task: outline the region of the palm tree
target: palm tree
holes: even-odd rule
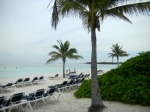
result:
[[[59,46],[55,45],[51,46],[57,50],[58,51],[52,51],[48,54],[52,57],[48,60],[47,60],[46,64],[51,63],[49,62],[53,62],[59,59],[62,59],[63,65],[63,76],[65,79],[65,65],[67,57],[69,59],[76,59],[83,58],[83,57],[79,55],[75,55],[77,52],[78,51],[74,48],[70,48],[70,43],[67,41],[63,44],[61,40],[59,42],[57,39],[57,41],[59,44]]]
[[[118,42],[117,44],[113,44],[111,48],[112,49],[112,53],[109,53],[109,57],[117,57],[117,62],[119,67],[119,57],[129,56],[130,55],[126,53],[128,52],[122,50],[122,46],[119,46]]]
[[[133,14],[142,14],[147,15],[149,14],[150,6],[150,2],[144,2],[128,4],[128,1],[133,1],[131,0],[53,0],[54,2],[53,8],[52,11],[52,18],[51,20],[52,24],[51,24],[56,30],[59,20],[60,17],[69,17],[70,15],[80,17],[78,18],[82,19],[83,26],[88,29],[89,32],[91,32],[92,53],[91,60],[91,72],[92,76],[91,78],[92,82],[91,89],[92,87],[91,94],[92,99],[91,97],[92,102],[90,108],[89,107],[89,112],[98,112],[104,109],[104,106],[101,97],[98,84],[97,69],[97,53],[96,34],[96,30],[97,28],[99,32],[100,30],[100,21],[104,21],[107,17],[112,17],[119,18],[130,23],[132,22],[127,18],[126,14],[132,15]],[[49,8],[51,2],[48,5]]]

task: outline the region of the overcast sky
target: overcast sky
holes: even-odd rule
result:
[[[67,63],[83,63],[91,60],[91,43],[90,34],[84,29],[82,25],[82,21],[78,18],[71,18],[73,17],[61,19],[56,32],[51,26],[51,15],[50,11],[46,8],[50,0],[0,0],[0,66],[28,66],[28,65],[32,66],[38,65],[44,66],[46,61],[50,58],[48,55],[49,52],[55,50],[51,47],[59,43],[55,42],[60,39],[64,42],[69,41],[72,47],[76,48],[78,50],[78,54],[83,56],[85,58],[79,61],[73,60],[67,60]],[[114,44],[119,43],[120,46],[123,46],[123,50],[127,51],[131,55],[128,57],[124,57],[120,58],[120,61],[124,61],[128,59],[137,55],[137,53],[144,51],[150,51],[150,17],[146,16],[138,16],[134,15],[132,16],[128,16],[132,23],[132,24],[123,21],[118,19],[112,18],[107,18],[101,25],[101,30],[99,33],[97,30],[97,61],[111,61],[111,58],[108,58],[108,55],[111,51],[110,47]],[[58,63],[62,61],[57,61]]]

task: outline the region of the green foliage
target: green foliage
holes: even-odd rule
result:
[[[85,80],[79,88],[78,90],[80,90],[74,93],[76,97],[77,96],[79,98],[83,98],[83,96],[86,98],[90,98],[91,96],[91,80]],[[88,93],[88,94],[87,95],[87,93]]]
[[[146,105],[150,106],[150,52],[146,52],[141,55],[130,59],[125,62],[119,67],[115,69],[113,69],[102,75],[98,77],[99,84],[100,88],[101,95],[103,100],[116,101],[122,102],[124,103],[135,104]],[[74,94],[77,98],[87,98],[91,97],[91,80],[87,80],[89,81],[85,81],[80,87]]]

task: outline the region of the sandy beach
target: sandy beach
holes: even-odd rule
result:
[[[52,99],[49,104],[48,102],[46,105],[41,102],[38,102],[35,108],[32,112],[88,112],[88,107],[89,107],[91,103],[91,99],[89,98],[79,99],[75,98],[73,94],[76,90],[69,90],[71,91],[62,92],[60,98],[58,102]],[[0,96],[6,96],[8,97],[14,94],[14,93],[25,92],[25,94],[31,93],[37,90],[38,89],[48,89],[48,86],[55,85],[55,84],[59,84],[65,80],[68,80],[68,78],[63,78],[61,77],[58,79],[51,80],[47,78],[49,77],[45,77],[45,81],[46,80],[44,84],[31,85],[22,87],[17,87],[13,90],[15,91],[7,91],[3,93],[0,93]],[[108,107],[103,111],[106,112],[150,112],[150,107],[143,106],[137,105],[133,105],[125,104],[117,102],[103,101],[105,106]],[[0,79],[0,82],[6,83],[9,82],[14,82],[18,79],[14,78],[9,78],[11,79]],[[53,95],[56,97],[59,95],[57,94]],[[30,109],[28,109],[27,112],[30,112]],[[11,112],[18,112],[15,110]],[[32,80],[32,77],[31,78]]]

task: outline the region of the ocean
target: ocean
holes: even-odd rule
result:
[[[0,67],[0,78],[3,79],[1,78],[19,77],[21,78],[33,76],[39,76],[43,75],[48,76],[53,76],[58,73],[58,74],[62,75],[63,73],[63,67],[61,63],[54,63],[47,65],[39,67],[40,66],[36,67]],[[77,73],[86,72],[86,73],[89,72],[90,74],[91,69],[90,64],[72,63],[74,64],[69,63],[69,64],[67,63],[65,68],[69,70],[70,69],[72,73],[74,71],[74,67],[76,69]],[[97,66],[97,70],[103,70],[104,72],[108,71],[113,68],[116,68],[117,66],[118,65],[102,64],[98,64]]]

